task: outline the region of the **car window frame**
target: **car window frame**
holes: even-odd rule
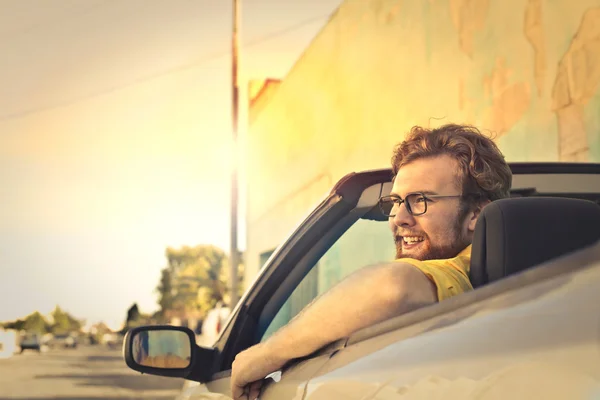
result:
[[[255,343],[256,331],[259,317],[263,307],[270,299],[286,275],[290,273],[320,239],[323,232],[328,232],[346,216],[358,204],[364,188],[391,181],[391,169],[379,169],[363,172],[359,174],[353,173],[348,174],[337,183],[326,197],[276,250],[265,265],[259,272],[254,284],[246,292],[233,310],[230,318],[214,347],[217,353],[211,368],[213,377],[217,379],[227,375],[236,354]]]
[[[332,247],[343,234],[349,229],[364,215],[364,211],[357,211],[354,209],[344,216],[328,231],[307,251],[304,257],[300,260],[272,294],[270,299],[261,311],[257,324],[257,330],[255,333],[255,341],[258,343],[268,327],[270,323],[292,293],[311,271],[317,266],[319,261]]]

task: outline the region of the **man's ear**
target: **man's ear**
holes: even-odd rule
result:
[[[468,229],[470,232],[474,232],[477,221],[480,214],[483,209],[486,205],[490,203],[489,199],[481,202],[469,213],[468,218],[469,218],[468,225]]]

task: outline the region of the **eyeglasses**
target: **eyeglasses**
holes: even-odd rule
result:
[[[417,216],[425,214],[427,211],[428,200],[443,198],[451,198],[464,197],[464,195],[426,195],[420,192],[414,192],[406,195],[404,199],[403,199],[396,195],[383,196],[379,200],[379,206],[383,214],[387,217],[394,217],[397,213],[400,207],[400,205],[404,203],[407,210],[412,216]]]

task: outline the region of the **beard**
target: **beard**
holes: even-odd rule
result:
[[[455,223],[441,236],[450,239],[450,242],[436,244],[432,243],[428,235],[424,233],[406,235],[409,236],[419,236],[423,237],[423,241],[419,242],[417,248],[412,251],[411,250],[405,251],[403,238],[398,234],[398,229],[394,233],[394,239],[396,250],[396,259],[405,258],[410,258],[422,261],[429,260],[454,258],[472,242],[462,231],[462,226],[461,222],[462,218],[456,218]]]

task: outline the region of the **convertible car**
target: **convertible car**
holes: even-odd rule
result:
[[[536,163],[513,163],[513,197],[489,204],[480,215],[474,235],[470,276],[474,290],[368,327],[285,366],[264,386],[260,399],[521,399],[600,399],[600,164]],[[237,353],[264,340],[291,319],[314,298],[358,268],[394,259],[394,246],[387,224],[378,204],[380,197],[390,193],[392,170],[384,169],[347,174],[271,256],[229,317],[228,322],[212,346],[197,346],[192,331],[178,326],[148,326],[131,329],[124,343],[124,357],[128,367],[143,373],[188,379],[178,399],[224,399],[230,396],[230,368]],[[189,349],[182,368],[166,368],[136,362],[138,349],[134,345],[136,336],[145,331],[158,334],[174,346]]]

